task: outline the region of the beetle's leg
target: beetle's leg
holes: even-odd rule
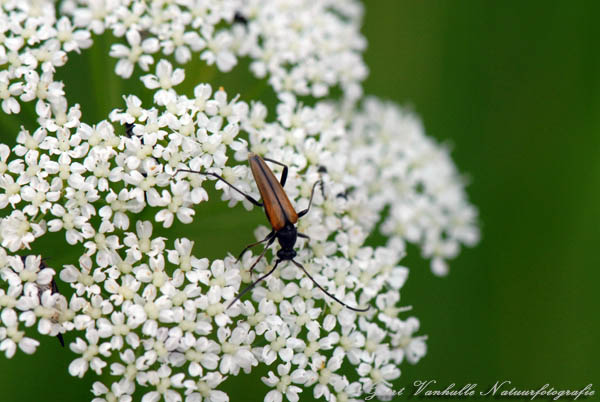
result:
[[[340,304],[346,307],[351,310],[358,312],[364,312],[368,311],[370,307],[367,307],[363,309],[349,306],[327,291],[320,285],[316,282],[316,281],[308,272],[303,266],[294,260],[291,260],[295,265],[304,271],[304,272],[308,277],[315,285],[316,286],[327,295],[336,301]]]
[[[274,163],[283,167],[283,170],[281,175],[280,182],[280,183],[283,188],[287,179],[288,171],[288,166],[286,165],[281,162],[276,161],[269,158],[263,158],[263,160],[268,161],[272,163]]]
[[[261,207],[263,206],[263,203],[257,200],[251,196],[245,193],[230,183],[218,174],[210,172],[204,172],[187,169],[179,169],[173,174],[173,178],[177,173],[182,172],[195,173],[205,175],[212,176],[222,181],[243,196],[249,201],[256,206]]]
[[[313,185],[311,192],[311,196],[309,202],[309,206],[305,209],[299,212],[298,215],[299,218],[303,216],[309,211],[312,204],[314,194],[316,186],[323,182],[321,181],[323,180],[317,180]]]
[[[308,235],[301,233],[297,232],[297,236],[303,238],[307,239],[310,243],[310,237]]]
[[[264,256],[269,247],[271,246],[274,241],[276,237],[274,236],[272,237],[271,237],[260,255],[252,265],[249,270],[249,271],[251,274],[253,270],[257,264]]]
[[[297,232],[297,236],[300,237],[310,240],[310,237],[308,235],[301,233]]]
[[[260,282],[273,273],[276,268],[278,265],[282,260],[278,259],[272,269],[267,273],[259,278],[248,286],[243,290],[231,301],[227,307],[228,308],[229,308],[244,295],[257,285]]]
[[[243,254],[251,248],[259,244],[269,240],[275,235],[275,231],[273,230],[262,240],[256,242],[248,245],[245,247],[239,255],[236,261],[237,263],[242,258]]]

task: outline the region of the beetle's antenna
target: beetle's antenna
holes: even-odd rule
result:
[[[322,186],[323,182],[322,180],[319,180],[315,182],[312,187],[311,194],[308,207],[305,209],[299,212],[298,213],[298,217],[301,217],[305,215],[310,210],[312,203],[315,190],[315,189],[320,183]],[[324,192],[323,195],[324,197]]]
[[[282,260],[278,259],[272,269],[264,275],[259,278],[244,289],[231,301],[227,307],[228,308],[229,308],[244,295],[252,289],[260,282],[273,273],[276,268],[278,265]]]
[[[292,259],[291,261],[298,267],[304,271],[304,272],[315,285],[316,286],[326,294],[340,304],[346,307],[351,310],[358,312],[364,312],[368,311],[370,307],[367,307],[363,309],[349,306],[330,293],[321,286],[316,281],[301,264]]]
[[[245,193],[216,173],[208,172],[197,171],[189,169],[179,169],[170,177],[174,178],[179,172],[195,173],[207,176],[211,176],[217,179],[222,181],[226,184],[231,188],[246,198],[250,202],[256,206],[261,207],[263,206],[263,203],[258,201],[251,196]]]

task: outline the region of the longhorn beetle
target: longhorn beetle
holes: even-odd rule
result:
[[[241,291],[228,306],[228,308],[272,273],[282,261],[290,261],[302,270],[315,285],[322,291],[337,302],[353,311],[362,312],[368,311],[368,307],[363,309],[349,306],[321,287],[301,264],[294,260],[297,254],[294,248],[297,237],[309,239],[307,235],[297,232],[295,225],[299,218],[307,214],[312,204],[315,188],[322,180],[315,182],[312,188],[308,207],[300,212],[296,212],[283,188],[287,179],[288,167],[283,163],[267,158],[263,158],[253,153],[249,153],[248,159],[253,176],[261,196],[262,202],[245,193],[231,184],[218,174],[184,169],[177,170],[174,175],[180,172],[196,173],[211,176],[224,182],[256,206],[263,207],[272,229],[264,239],[246,246],[239,255],[238,262],[245,252],[251,248],[262,243],[267,242],[262,252],[250,268],[250,273],[263,257],[276,238],[281,247],[276,253],[277,259],[273,267],[265,274]],[[283,170],[279,182],[265,162],[266,161],[282,166]]]

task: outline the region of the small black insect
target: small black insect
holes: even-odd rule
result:
[[[130,138],[134,135],[136,135],[133,133],[133,129],[135,125],[136,124],[130,123],[125,123],[124,125],[126,129],[126,133],[125,131],[127,137]]]
[[[248,19],[241,13],[242,12],[236,11],[234,15],[234,23],[238,23],[246,26],[247,24],[248,26]]]
[[[60,293],[56,282],[53,277],[51,281],[48,285],[36,285],[38,289],[38,297],[41,304],[42,299],[42,295],[46,290],[50,289],[52,295],[53,294]],[[64,339],[61,333],[59,333],[56,335],[62,347],[65,347]],[[45,263],[44,259],[40,259],[39,271],[40,271],[48,267]],[[23,264],[25,264],[27,256],[21,256],[21,260],[23,261]]]

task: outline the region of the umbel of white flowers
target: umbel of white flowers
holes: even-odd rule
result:
[[[52,2],[4,2],[0,9],[0,101],[5,114],[23,114],[21,103],[35,101],[36,127],[20,129],[14,148],[0,143],[0,350],[10,359],[18,349],[31,355],[40,344],[35,333],[59,337],[75,355],[68,371],[76,377],[104,374],[93,386],[94,401],[227,401],[229,396],[217,388],[228,378],[266,364],[271,369],[261,381],[269,387],[264,401],[298,401],[302,392],[331,401],[362,400],[366,393],[387,396],[404,360],[415,364],[427,351],[417,318],[400,316],[411,308],[400,305],[400,294],[409,270],[400,264],[407,241],[418,245],[438,275],[447,273],[447,260],[456,256],[461,244],[472,245],[478,241],[477,210],[467,201],[463,183],[446,150],[426,135],[417,117],[394,104],[362,96],[361,82],[367,71],[361,56],[366,43],[360,32],[362,9],[357,1],[203,1],[151,2],[99,0]],[[250,151],[290,166],[285,191],[298,211],[307,207],[314,182],[324,180],[309,213],[297,222],[297,230],[311,238],[296,241],[297,260],[320,285],[349,306],[372,306],[364,314],[345,308],[325,295],[295,264],[283,264],[237,303],[227,307],[237,294],[257,277],[247,272],[258,256],[248,251],[239,262],[232,256],[210,260],[194,253],[194,242],[172,228],[175,220],[190,225],[208,198],[205,188],[214,185],[231,207],[240,202],[249,210],[253,205],[225,183],[194,174],[173,175],[179,168],[216,173],[240,190],[260,198],[245,159]],[[85,123],[79,105],[70,105],[62,83],[54,79],[55,70],[68,63],[68,53],[93,46],[93,37],[108,31],[116,38],[109,55],[118,59],[114,72],[124,78],[137,77],[154,95],[147,105],[136,95],[129,95],[101,122]],[[280,101],[271,115],[259,99],[247,102],[200,82],[189,97],[175,90],[186,78],[185,68],[174,68],[167,58],[183,66],[197,56],[222,71],[230,71],[241,57],[249,59],[253,75],[267,79]],[[36,240],[50,235],[78,252],[80,258],[57,265],[38,250]],[[378,226],[388,243],[377,247],[365,246],[365,240]],[[259,276],[271,269],[276,258],[270,251],[255,267]],[[153,235],[157,225],[169,229],[169,238]],[[332,88],[341,88],[341,100],[326,98]],[[254,233],[262,240],[271,229],[261,225]],[[153,74],[137,75],[153,66]],[[298,99],[312,99],[309,107]],[[277,176],[282,168],[272,165]]]

